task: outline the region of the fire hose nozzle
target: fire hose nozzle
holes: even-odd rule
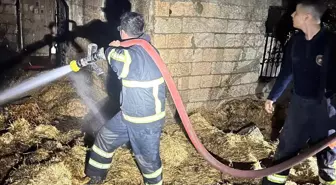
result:
[[[96,72],[98,76],[104,73],[103,71],[95,62],[99,60],[104,60],[106,59],[104,51],[104,48],[102,48],[98,50],[98,48],[97,44],[92,44],[94,43],[88,45],[88,53],[87,57],[81,59],[76,61],[76,60],[71,61],[70,64],[70,69],[71,67],[72,71],[77,72],[82,68],[89,65],[91,66],[92,70]]]
[[[80,65],[78,65],[76,60],[74,60],[70,62],[70,67],[73,72],[77,72],[82,68],[78,66]]]

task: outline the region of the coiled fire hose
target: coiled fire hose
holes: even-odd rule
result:
[[[223,173],[228,174],[235,177],[244,178],[261,178],[272,174],[281,172],[294,166],[298,164],[308,158],[311,157],[326,148],[331,144],[336,142],[336,134],[332,135],[323,141],[308,149],[304,152],[280,164],[267,168],[259,170],[241,170],[232,168],[222,163],[212,156],[202,144],[195,132],[193,128],[187,113],[180,95],[172,78],[168,69],[163,61],[157,52],[147,41],[140,39],[134,39],[121,42],[121,47],[130,47],[136,45],[143,47],[149,54],[153,60],[156,64],[163,76],[170,92],[175,105],[182,121],[184,127],[187,133],[190,140],[196,149],[204,158],[206,160],[215,168]],[[70,65],[75,69],[79,70],[79,66],[77,68],[74,60]]]

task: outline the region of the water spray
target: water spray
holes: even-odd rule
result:
[[[70,61],[70,65],[68,65],[45,72],[29,79],[24,81],[18,85],[14,87],[7,89],[0,93],[0,106],[20,98],[26,95],[33,90],[46,85],[63,77],[67,75],[72,72],[78,72],[82,68],[87,66],[91,66],[94,72],[98,75],[102,75],[104,72],[95,62],[99,60],[105,60],[104,47],[99,50],[97,44],[88,44],[88,53],[87,57],[77,60]]]

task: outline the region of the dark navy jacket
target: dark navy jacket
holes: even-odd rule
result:
[[[269,95],[268,99],[274,101],[278,99],[286,88],[289,83],[293,80],[294,86],[294,93],[302,98],[313,99],[317,99],[324,95],[329,97],[336,92],[336,58],[335,56],[336,52],[334,34],[331,33],[323,29],[319,33],[315,35],[312,40],[306,40],[303,31],[296,34],[291,38],[286,47],[280,73],[272,90]]]
[[[105,53],[108,61],[112,68],[117,74],[122,83],[121,102],[121,111],[124,119],[131,123],[140,124],[152,123],[161,120],[165,117],[165,97],[166,99],[165,90],[165,82],[160,71],[150,56],[141,46],[136,45],[128,48],[124,48],[120,47],[116,48],[112,47],[108,48]]]

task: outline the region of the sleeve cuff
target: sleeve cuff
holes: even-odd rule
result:
[[[270,94],[267,98],[267,100],[272,100],[270,101],[276,102],[277,99],[279,99],[271,95]]]

